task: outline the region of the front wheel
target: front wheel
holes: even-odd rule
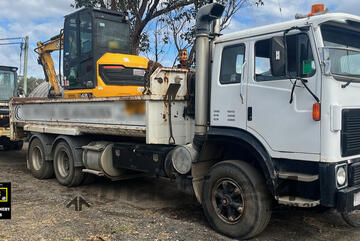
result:
[[[54,153],[54,165],[55,175],[59,183],[65,186],[77,186],[81,184],[84,178],[84,173],[82,173],[82,169],[79,167],[75,167],[74,163],[75,163],[71,148],[66,142],[62,141],[56,145]]]
[[[271,199],[266,187],[264,178],[258,173],[254,167],[242,161],[229,160],[221,162],[215,165],[209,170],[208,177],[204,182],[202,198],[202,203],[205,215],[213,228],[217,231],[233,238],[249,239],[259,234],[266,228],[271,216]]]
[[[353,227],[358,228],[360,227],[360,210],[355,210],[351,212],[345,212],[341,213],[341,215],[345,222],[349,225]]]

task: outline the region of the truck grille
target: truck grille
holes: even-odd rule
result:
[[[342,120],[341,143],[341,149],[342,155],[343,157],[360,154],[360,109],[344,109],[342,112]]]
[[[349,168],[348,173],[349,171],[349,186],[355,186],[360,184],[360,163],[356,163],[349,166]]]

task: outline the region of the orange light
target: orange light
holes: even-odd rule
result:
[[[316,13],[320,13],[325,11],[325,8],[324,4],[314,4],[313,6],[312,4],[312,9],[310,14],[307,16],[311,17],[309,16],[314,16]]]
[[[314,104],[313,105],[313,111],[312,116],[313,114],[313,120],[315,121],[319,121],[321,118],[321,105],[320,103],[316,103]]]
[[[125,69],[125,67],[121,66],[105,66],[102,68],[107,69]]]

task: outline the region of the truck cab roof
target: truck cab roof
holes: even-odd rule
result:
[[[323,23],[331,21],[332,22],[346,23],[347,22],[355,23],[360,31],[360,17],[354,15],[342,13],[327,13],[325,14],[303,18],[274,24],[253,28],[243,30],[223,35],[219,37],[215,40],[215,44],[218,43],[230,41],[237,39],[247,38],[252,37],[280,32],[284,31],[293,27],[301,27],[313,25],[319,25]]]
[[[8,71],[15,72],[19,69],[17,67],[9,66],[1,66],[0,64],[0,70],[4,71]]]

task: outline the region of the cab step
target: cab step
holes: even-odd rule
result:
[[[315,175],[299,173],[291,172],[278,172],[277,174],[278,178],[283,179],[293,180],[303,182],[311,182],[315,181],[319,179],[319,175]]]
[[[313,200],[300,197],[288,196],[280,196],[282,197],[277,197],[278,203],[283,205],[299,207],[308,207],[306,208],[314,207],[320,205],[320,200]]]

